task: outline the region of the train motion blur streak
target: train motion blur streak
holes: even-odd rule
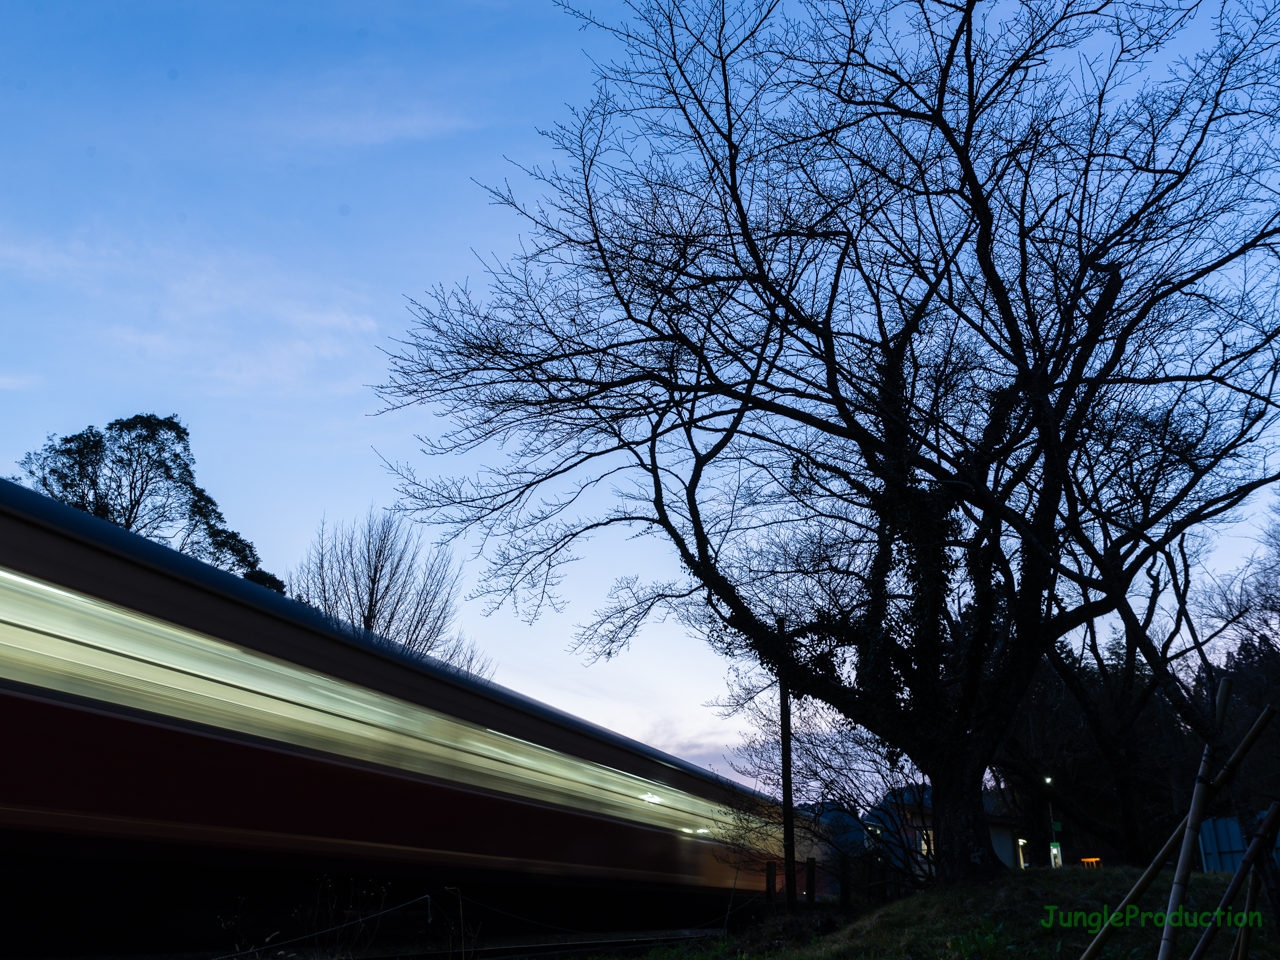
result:
[[[327,619],[319,611],[0,479],[0,817],[0,895],[12,918],[0,957],[124,955],[219,950],[281,930],[282,918],[299,918],[343,884],[349,911],[363,912],[361,890],[404,902],[447,887],[501,907],[467,916],[493,933],[520,934],[520,918],[581,931],[668,929],[719,921],[755,882],[723,843],[738,809],[763,799],[691,764],[433,660],[408,657],[385,641]],[[410,912],[379,918],[379,936],[394,953],[450,944]]]
[[[710,836],[724,823],[724,808],[703,798],[456,719],[436,711],[191,631],[0,568],[0,676],[20,683],[405,770],[446,781],[493,790],[698,836]]]

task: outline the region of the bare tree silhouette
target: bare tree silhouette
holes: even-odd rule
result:
[[[461,573],[447,549],[426,550],[419,530],[401,514],[371,508],[360,522],[329,527],[323,521],[307,554],[288,579],[289,594],[320,609],[329,616],[391,642],[411,654],[428,656],[478,676],[491,677],[494,663],[455,627]]]
[[[786,14],[779,3],[650,0],[613,31],[627,55],[601,68],[598,97],[548,134],[564,165],[527,171],[546,191],[541,203],[523,205],[507,187],[493,195],[524,218],[531,234],[519,256],[491,265],[488,297],[441,289],[423,305],[382,391],[390,404],[426,404],[450,420],[448,432],[423,441],[431,453],[500,449],[501,464],[473,479],[423,478],[403,467],[405,503],[484,539],[493,561],[483,585],[495,602],[521,596],[536,617],[588,537],[619,527],[664,539],[675,555],[671,576],[646,583],[622,570],[611,598],[578,639],[595,656],[616,654],[651,614],[670,611],[724,654],[752,662],[906,754],[930,781],[940,875],[985,876],[999,869],[984,820],[981,783],[1040,662],[1061,644],[1084,644],[1086,625],[1109,616],[1185,722],[1213,741],[1222,733],[1170,664],[1188,560],[1180,548],[1276,479],[1278,72],[1280,9],[1227,1],[1213,16],[1194,3],[1079,0],[809,2]],[[1171,52],[1193,30],[1205,49],[1184,59]]]

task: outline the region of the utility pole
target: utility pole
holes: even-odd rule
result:
[[[792,775],[791,719],[789,692],[784,681],[779,677],[783,812],[784,865],[786,906],[788,913],[794,913],[797,908],[796,873],[796,862]]]

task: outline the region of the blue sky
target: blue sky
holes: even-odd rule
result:
[[[410,324],[405,301],[437,283],[484,282],[475,256],[514,250],[521,226],[475,184],[522,179],[510,162],[543,163],[552,157],[537,133],[591,96],[591,57],[608,58],[611,44],[543,0],[516,2],[256,3],[6,2],[0,10],[0,258],[0,474],[44,438],[140,412],[178,413],[191,429],[199,479],[278,574],[297,561],[322,517],[340,521],[394,501],[394,485],[378,459],[415,460],[420,469],[456,469],[418,457],[413,435],[439,428],[420,411],[372,417],[380,405],[369,386],[385,378],[384,348]],[[505,613],[484,618],[475,604],[464,608],[465,630],[499,661],[497,680],[607,726],[718,769],[738,727],[701,705],[723,692],[724,663],[672,626],[656,625],[627,655],[589,668],[565,650],[574,623],[587,618],[615,575],[666,560],[655,548],[613,547],[619,566],[585,565],[570,579],[570,609],[529,628]],[[622,16],[621,3],[592,4],[597,14]]]

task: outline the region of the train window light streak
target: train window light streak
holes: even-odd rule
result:
[[[473,786],[686,833],[691,825],[706,838],[728,826],[725,809],[712,801],[512,737],[385,694],[0,568],[0,676],[17,682]]]

